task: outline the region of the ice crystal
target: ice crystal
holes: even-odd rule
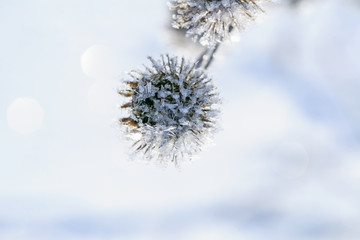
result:
[[[216,43],[228,38],[230,31],[234,28],[241,30],[249,20],[254,19],[255,15],[262,10],[259,4],[265,0],[173,0],[168,3],[169,7],[174,13],[173,18],[174,20],[173,27],[187,29],[187,36],[192,37],[194,41],[198,41],[203,45],[211,47],[214,47]]]
[[[200,151],[203,145],[212,135],[215,129],[216,120],[219,111],[218,108],[220,102],[217,91],[212,83],[212,79],[208,77],[204,70],[194,67],[197,65],[184,60],[184,58],[172,57],[162,55],[160,60],[156,60],[150,57],[151,67],[145,66],[145,70],[141,70],[129,72],[130,80],[125,81],[126,89],[120,90],[119,94],[131,100],[122,106],[122,108],[128,110],[129,116],[119,119],[126,133],[134,142],[133,147],[136,153],[141,155],[148,160],[157,160],[162,163],[174,162],[176,164],[185,158],[191,159],[192,155]]]

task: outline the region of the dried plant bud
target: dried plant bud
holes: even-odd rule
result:
[[[219,111],[218,108],[220,102],[216,89],[212,83],[212,79],[207,76],[204,70],[195,67],[195,63],[186,62],[183,58],[173,57],[165,56],[161,56],[161,60],[156,60],[149,58],[152,64],[151,68],[146,66],[144,71],[135,71],[130,74],[131,80],[124,83],[132,90],[122,90],[120,95],[129,96],[125,93],[131,92],[131,97],[130,102],[123,105],[122,107],[128,110],[130,116],[120,119],[120,122],[124,127],[126,133],[134,142],[133,146],[136,152],[143,155],[144,158],[150,160],[157,160],[162,163],[172,162],[176,163],[185,158],[191,158],[192,155],[200,151],[203,145],[212,135],[215,129],[216,120]]]
[[[174,18],[173,27],[187,29],[187,36],[192,37],[194,41],[198,41],[205,46],[214,47],[217,43],[227,39],[230,33],[231,29],[235,28],[241,30],[245,26],[248,21],[253,19],[257,13],[262,11],[259,4],[268,0],[171,0],[168,5],[171,11],[174,11],[173,20]]]

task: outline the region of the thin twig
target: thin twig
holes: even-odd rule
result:
[[[217,51],[220,45],[220,43],[218,43],[212,48],[208,48],[203,51],[200,55],[197,60],[196,68],[200,68],[203,64],[205,70],[206,69],[207,69],[213,61],[215,52]],[[207,60],[204,64],[204,60],[207,59]]]
[[[208,48],[203,51],[200,55],[197,60],[196,68],[200,68],[203,64],[205,70],[208,69],[208,68],[211,64],[213,62],[214,56],[220,46],[221,42],[219,42],[212,48]],[[233,28],[234,27],[230,26],[228,31],[229,31],[230,34],[233,29]],[[203,63],[205,59],[206,58],[207,58],[207,61],[204,65]]]
[[[214,58],[214,55],[218,49],[220,45],[220,43],[217,43],[213,49],[210,49],[212,50],[210,55],[209,53],[209,55],[208,60],[204,67],[204,69],[208,69],[208,68],[212,62]]]
[[[209,48],[206,48],[200,55],[197,59],[197,61],[196,68],[200,68],[201,65],[203,61],[205,56],[208,54]]]

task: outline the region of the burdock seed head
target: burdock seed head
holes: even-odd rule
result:
[[[212,79],[207,76],[204,70],[195,67],[196,63],[190,63],[184,60],[184,58],[172,57],[162,55],[160,60],[156,60],[150,57],[151,66],[146,68],[142,71],[133,71],[129,74],[131,79],[126,81],[127,89],[120,90],[119,94],[130,100],[120,108],[128,110],[128,116],[119,120],[126,133],[134,142],[133,147],[136,153],[142,154],[146,160],[157,160],[162,163],[174,162],[176,164],[185,158],[191,159],[192,155],[200,151],[203,145],[214,132],[218,112],[218,106],[220,102],[216,88],[213,86]]]
[[[241,30],[245,26],[248,21],[253,19],[257,13],[262,11],[259,5],[263,2],[269,0],[171,0],[168,4],[171,11],[174,11],[173,20],[174,18],[173,27],[187,29],[187,36],[192,37],[194,41],[198,41],[203,45],[210,47],[214,47],[216,43],[220,42],[228,38],[230,32],[233,28]]]

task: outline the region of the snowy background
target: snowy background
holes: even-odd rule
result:
[[[183,164],[180,171],[172,167],[165,168],[129,161],[127,145],[117,131],[113,121],[121,114],[116,107],[122,100],[115,93],[124,72],[148,63],[146,57],[168,53],[195,57],[200,48],[169,28],[170,15],[164,0],[140,1],[86,0],[18,1],[2,1],[0,11],[0,240],[61,240],[166,239],[207,240],[220,239],[265,240],[306,240],[317,239],[356,240],[360,238],[360,8],[359,1],[333,0],[303,0],[296,7],[285,1],[268,7],[266,15],[258,19],[236,42],[223,44],[210,70],[224,101],[221,124],[222,130],[215,138],[214,143],[191,164]]]

